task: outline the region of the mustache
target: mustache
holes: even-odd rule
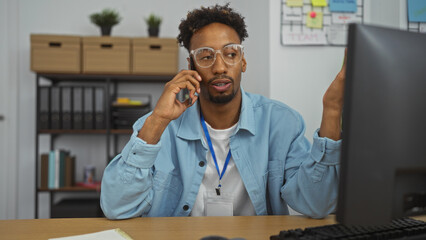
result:
[[[218,79],[228,79],[233,82],[234,82],[234,79],[231,77],[227,75],[223,74],[219,75],[217,75],[214,77],[208,80],[208,84],[209,84],[214,81]]]

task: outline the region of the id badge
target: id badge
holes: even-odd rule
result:
[[[232,193],[223,192],[223,190],[220,195],[216,195],[216,191],[205,191],[204,194],[204,204],[205,216],[233,216],[233,197]]]

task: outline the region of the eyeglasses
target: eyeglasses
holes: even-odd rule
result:
[[[243,52],[243,46],[239,44],[230,44],[223,47],[222,50],[216,50],[212,48],[208,47],[203,47],[193,50],[189,53],[194,56],[194,60],[198,66],[202,68],[206,68],[210,67],[215,63],[216,59],[216,53],[220,53],[224,62],[229,65],[234,65],[240,62],[242,58]]]

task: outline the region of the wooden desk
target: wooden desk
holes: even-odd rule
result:
[[[45,240],[49,238],[62,237],[95,232],[117,228],[121,229],[131,236],[134,240],[145,239],[149,239],[198,240],[204,236],[219,235],[228,238],[243,238],[247,240],[256,240],[269,239],[270,235],[274,235],[278,234],[280,230],[310,227],[335,223],[334,216],[330,216],[324,219],[318,220],[312,219],[302,216],[252,216],[248,217],[175,217],[153,218],[137,218],[125,220],[109,220],[102,218],[49,219],[13,220],[0,220],[0,239],[29,239],[33,240],[40,239]],[[416,218],[426,221],[426,216]]]

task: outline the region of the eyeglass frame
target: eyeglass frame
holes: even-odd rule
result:
[[[233,66],[240,62],[241,62],[242,59],[244,54],[244,46],[241,44],[232,43],[224,46],[222,49],[218,49],[216,50],[210,47],[202,47],[195,49],[191,50],[190,53],[194,58],[194,61],[197,65],[198,66],[202,68],[208,68],[212,66],[213,66],[216,61],[216,57],[217,53],[220,53],[223,61],[227,64],[231,66]],[[241,57],[239,61],[233,64],[231,64],[227,63],[223,56],[222,50],[226,47],[228,47],[229,46],[237,46],[241,48]],[[207,66],[201,66],[198,62],[195,56],[195,52],[196,52],[202,49],[209,49],[213,51],[214,53],[214,59],[211,65]]]

